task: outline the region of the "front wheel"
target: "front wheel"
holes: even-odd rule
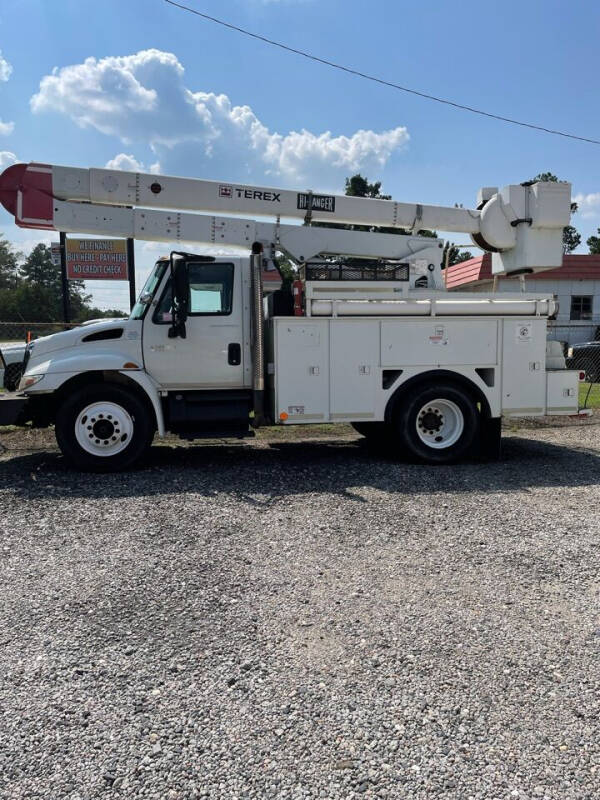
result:
[[[99,472],[119,471],[128,467],[141,458],[151,444],[154,433],[154,422],[150,412],[142,400],[127,388],[109,384],[94,384],[81,389],[65,400],[57,413],[55,431],[58,444],[65,457],[80,469]]]
[[[420,461],[435,464],[451,463],[467,455],[471,450],[479,431],[480,419],[476,404],[471,396],[459,386],[448,384],[429,384],[416,388],[412,394],[403,398],[395,416],[396,428],[402,447]]]

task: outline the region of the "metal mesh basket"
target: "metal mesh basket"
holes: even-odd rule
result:
[[[302,278],[309,281],[408,281],[410,272],[409,263],[366,262],[360,265],[354,264],[349,265],[342,263],[306,263],[301,269]]]

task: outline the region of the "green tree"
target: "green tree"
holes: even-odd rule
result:
[[[373,182],[369,182],[368,178],[358,173],[345,179],[345,196],[362,197],[376,199],[391,200],[391,195],[381,193],[382,181]],[[324,227],[341,228],[351,230],[410,235],[414,234],[433,238],[437,238],[437,233],[434,231],[423,229],[414,232],[406,229],[395,227],[388,227],[353,225],[341,225],[334,223],[320,222],[316,222],[312,224]]]
[[[282,278],[282,289],[291,291],[291,286],[297,275],[297,271],[292,261],[282,253],[278,251],[276,259],[278,270]]]
[[[18,268],[19,261],[22,256],[20,252],[15,251],[11,244],[4,239],[3,234],[0,234],[0,290],[8,290],[17,288],[20,278]]]
[[[474,257],[470,251],[461,249],[450,242],[446,242],[444,248],[442,260],[442,268],[444,269],[446,265],[446,259],[448,256],[448,266],[452,266],[459,263],[466,261]]]
[[[76,322],[83,322],[87,320],[107,318],[120,318],[129,316],[129,312],[118,309],[107,309],[103,310],[99,308],[91,306],[85,306],[81,312],[72,320]]]
[[[382,182],[369,183],[367,178],[358,173],[345,180],[345,196],[364,197],[383,199],[391,199],[391,195],[385,195],[380,192],[381,188]]]
[[[53,265],[50,248],[43,244],[37,245],[23,263],[19,266],[22,255],[0,236],[0,319],[6,321],[30,321],[35,322],[58,321],[63,319],[62,286],[60,267]],[[85,294],[85,286],[82,280],[68,281],[71,320],[76,322],[105,317],[120,317],[127,316],[127,312],[115,309],[102,310],[89,305],[91,296]]]
[[[587,244],[589,248],[589,254],[600,254],[600,227],[596,230],[599,235],[594,235],[590,236],[587,240]]]
[[[563,250],[564,254],[572,253],[581,243],[581,235],[574,226],[568,225],[563,230]]]
[[[574,226],[568,225],[563,230],[563,253],[568,254],[574,251],[581,244],[581,236]],[[541,182],[560,182],[556,175],[550,172],[543,172],[535,176],[530,183]],[[571,214],[577,213],[578,205],[576,202],[571,202]]]
[[[54,264],[51,255],[51,248],[44,244],[38,244],[33,249],[21,267],[20,272],[27,289],[23,296],[30,296],[31,300],[37,299],[37,304],[27,306],[28,314],[37,320],[43,321],[62,319],[62,283],[60,267]],[[69,280],[68,285],[70,310],[72,319],[79,319],[88,305],[91,295],[84,295],[84,282],[80,280]]]

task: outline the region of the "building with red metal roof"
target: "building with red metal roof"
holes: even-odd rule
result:
[[[576,255],[564,255],[562,267],[525,276],[525,285],[528,290],[545,293],[551,291],[559,300],[559,311],[556,320],[552,325],[552,337],[572,343],[597,339],[600,332],[600,255]],[[493,287],[493,278],[491,270],[491,255],[487,253],[449,267],[445,272],[445,279],[448,290],[491,292]],[[519,278],[498,277],[497,291],[521,292],[521,286]]]

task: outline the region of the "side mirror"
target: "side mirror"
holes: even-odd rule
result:
[[[172,314],[172,324],[168,332],[169,339],[179,337],[186,339],[186,322],[188,314],[189,294],[189,284],[188,263],[186,259],[180,257],[175,261],[174,256],[181,254],[171,253],[170,263],[171,273],[171,280],[173,301]]]

